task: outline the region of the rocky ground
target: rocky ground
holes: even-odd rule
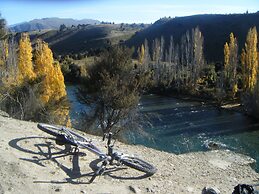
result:
[[[145,177],[144,173],[122,166],[115,169],[111,167],[109,172],[100,177],[97,177],[93,183],[88,183],[93,174],[93,168],[99,162],[96,156],[86,150],[81,149],[79,154],[71,154],[68,147],[56,145],[54,140],[47,134],[39,130],[36,123],[21,121],[6,117],[0,115],[0,193],[104,193],[189,193],[200,194],[204,186],[216,188],[223,194],[228,194],[232,193],[234,186],[240,183],[255,184],[259,184],[259,174],[254,171],[249,165],[255,161],[248,157],[228,151],[219,151],[201,152],[178,155],[159,151],[141,146],[135,146],[123,144],[119,142],[115,143],[116,148],[122,152],[133,153],[156,166],[158,170],[156,174],[150,177]],[[93,140],[94,144],[101,148],[105,152],[104,144],[99,137],[86,134],[85,136]]]

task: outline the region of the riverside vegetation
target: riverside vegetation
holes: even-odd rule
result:
[[[223,65],[217,66],[214,64],[207,64],[204,58],[203,49],[204,41],[201,30],[197,27],[190,32],[188,31],[183,35],[179,44],[175,44],[172,35],[170,38],[169,48],[165,48],[165,38],[157,38],[151,42],[145,41],[138,50],[139,67],[140,71],[149,71],[153,73],[151,79],[153,83],[151,91],[161,94],[180,93],[197,96],[204,98],[216,100],[220,106],[225,102],[234,101],[240,102],[244,105],[244,109],[249,115],[257,116],[259,111],[258,96],[259,92],[258,55],[258,38],[256,27],[251,27],[248,32],[245,44],[241,54],[238,53],[238,41],[232,32],[230,35],[229,41],[224,44],[224,58]]]
[[[204,57],[204,39],[202,33],[198,27],[184,33],[179,42],[175,42],[172,35],[169,40],[162,37],[150,41],[146,40],[134,53],[138,53],[138,57],[132,60],[133,51],[129,49],[109,46],[108,50],[97,55],[98,60],[91,61],[93,64],[78,68],[70,68],[72,64],[66,60],[61,60],[61,66],[54,60],[52,52],[44,41],[37,40],[32,48],[29,35],[25,33],[21,34],[18,46],[13,36],[6,32],[3,18],[1,20],[1,108],[15,117],[28,120],[47,121],[62,124],[69,124],[69,105],[67,101],[64,80],[61,70],[68,76],[75,75],[82,80],[82,86],[79,90],[79,99],[93,108],[89,116],[90,123],[101,127],[104,133],[113,129],[120,131],[123,127],[128,126],[127,122],[132,119],[142,93],[152,93],[167,94],[182,93],[216,100],[220,106],[226,102],[241,102],[246,112],[256,117],[259,109],[258,98],[259,93],[258,58],[258,44],[256,27],[251,27],[248,32],[246,42],[240,55],[238,51],[238,41],[233,32],[229,35],[229,40],[222,49],[224,53],[224,58],[222,65],[208,64]],[[70,72],[74,69],[80,73]],[[84,76],[79,75],[84,70]]]

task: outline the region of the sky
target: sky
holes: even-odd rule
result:
[[[121,23],[153,23],[157,20],[163,17],[167,17],[186,16],[200,14],[223,14],[244,13],[247,11],[251,13],[259,11],[259,0],[0,0],[0,12],[2,17],[6,19],[8,25],[19,23],[36,19],[51,17],[82,19],[96,19],[102,21]]]

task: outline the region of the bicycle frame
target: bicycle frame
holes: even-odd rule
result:
[[[107,146],[108,150],[108,154],[106,154],[99,150],[95,145],[88,141],[89,140],[83,139],[86,141],[79,141],[72,138],[73,140],[68,139],[68,137],[72,137],[72,136],[71,132],[64,127],[61,129],[69,136],[65,136],[66,140],[73,144],[74,145],[78,147],[79,146],[86,149],[91,152],[99,156],[101,160],[107,160],[111,162],[115,159],[120,159],[115,156],[119,156],[118,155],[117,151],[115,154],[113,151],[113,146],[111,145],[112,133],[109,133],[108,136]],[[103,139],[104,140],[107,134],[105,134]]]
[[[74,139],[73,138],[72,143],[76,144],[76,146],[79,146],[86,149],[95,154],[101,157],[106,156],[107,158],[106,154],[99,150],[95,145],[88,141],[89,140],[83,139],[87,142],[81,141],[79,141]],[[65,136],[66,140],[71,141],[70,139],[67,139],[69,136],[72,137],[72,135],[69,130],[67,130],[64,126],[62,129],[65,133],[69,135],[67,138],[67,136]]]

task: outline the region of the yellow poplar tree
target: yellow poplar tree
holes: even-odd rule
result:
[[[244,49],[242,50],[241,59],[242,66],[243,72],[242,72],[244,92],[243,99],[244,106],[246,111],[250,114],[255,115],[253,116],[258,117],[259,109],[259,84],[258,63],[258,52],[257,48],[258,44],[257,33],[256,27],[254,27],[249,29]]]
[[[35,57],[34,65],[36,76],[42,78],[42,84],[40,98],[41,101],[44,105],[48,103],[53,93],[53,92],[50,87],[50,80],[54,70],[53,63],[54,61],[51,50],[49,49],[47,44],[41,40],[37,40],[35,50]]]
[[[144,63],[145,51],[145,50],[143,43],[139,49],[139,63],[142,64]]]
[[[228,83],[229,71],[228,72],[229,68],[229,61],[230,53],[228,43],[226,42],[224,46],[224,69],[222,75],[222,86],[223,86],[222,88],[225,92],[227,89],[226,84]]]
[[[230,36],[230,41],[229,45],[230,53],[230,60],[229,62],[231,67],[230,68],[230,87],[232,94],[232,96],[233,98],[238,90],[237,81],[237,72],[238,54],[238,45],[237,40],[233,33],[231,33]]]
[[[230,52],[228,43],[226,42],[224,46],[224,68],[226,71],[226,76],[228,77],[229,62]]]
[[[54,61],[53,57],[52,52],[48,47],[47,43],[43,42],[42,40],[38,39],[36,42],[35,50],[35,54],[34,59],[35,57],[34,63],[35,67],[34,65],[36,75],[42,77],[42,76],[46,76],[53,67],[53,63]]]
[[[58,62],[55,62],[53,65],[54,68],[51,77],[51,87],[54,92],[60,95],[55,95],[53,96],[53,100],[57,101],[61,98],[67,95],[66,94],[66,93],[64,81],[64,77],[61,70],[60,65]]]
[[[27,33],[23,33],[19,42],[18,62],[18,82],[21,83],[22,83],[27,80],[31,80],[35,78],[35,74],[33,70],[32,55],[32,48],[29,36]]]
[[[37,76],[42,78],[43,80],[42,93],[42,102],[45,104],[52,100],[57,101],[66,96],[65,84],[64,83],[64,78],[59,64],[54,65],[54,61],[52,52],[50,48],[49,49],[48,44],[40,40],[38,40],[36,44],[35,53],[35,72]]]
[[[242,67],[242,80],[243,86],[242,86],[244,90],[248,87],[248,75],[246,75],[247,69],[245,65],[246,61],[246,53],[244,48],[243,47],[241,54],[240,59]]]
[[[62,99],[67,95],[66,92],[65,88],[64,77],[61,70],[60,65],[58,62],[54,62],[53,67],[54,65],[53,73],[51,76],[51,86],[52,91],[55,91],[55,93],[56,94],[52,95],[52,101],[57,102],[58,102]],[[56,118],[56,122],[60,124],[67,124],[65,125],[69,127],[71,126],[71,122],[69,116],[69,107],[67,103],[62,103],[53,113],[54,117]]]
[[[253,92],[254,88],[256,84],[257,79],[258,67],[258,63],[257,44],[258,43],[257,36],[257,32],[256,27],[254,27],[249,29],[246,40],[245,47],[242,52],[241,56],[241,60],[243,67],[243,74],[244,90],[246,91]]]
[[[40,98],[43,105],[49,105],[56,104],[62,101],[66,97],[66,93],[64,81],[64,77],[61,71],[60,64],[54,61],[52,52],[47,43],[46,43],[41,40],[37,40],[35,51],[35,69],[36,75],[42,79]],[[65,124],[70,125],[70,120],[68,116],[69,114],[69,110],[68,106],[60,105],[58,109],[53,111],[52,114],[55,118],[55,122],[62,124],[67,123]]]

